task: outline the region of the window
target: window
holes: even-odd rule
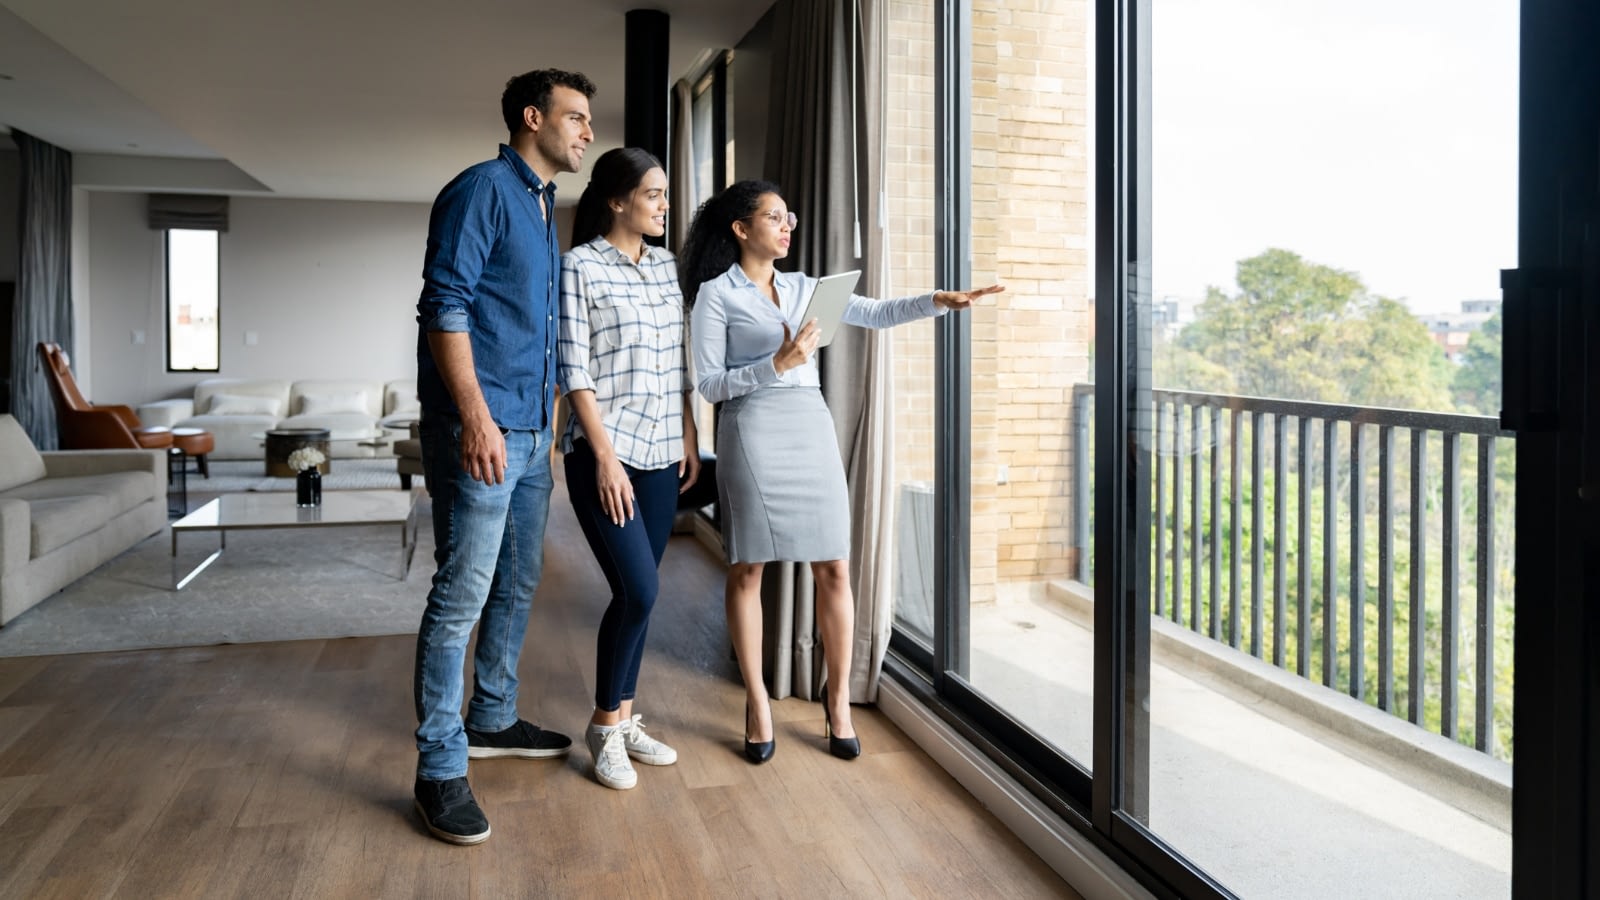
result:
[[[733,136],[728,126],[731,108],[728,86],[731,77],[733,53],[726,51],[719,54],[695,83],[691,103],[690,143],[692,167],[684,177],[692,186],[692,191],[685,193],[690,200],[673,213],[690,219],[699,205],[732,183]],[[705,453],[715,453],[715,415],[713,406],[695,393],[695,419],[700,450]]]
[[[219,311],[220,280],[219,275],[219,232],[212,230],[168,229],[166,233],[165,271],[166,275],[167,367],[169,371],[219,371],[220,354]]]

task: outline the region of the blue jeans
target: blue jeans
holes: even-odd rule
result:
[[[651,612],[659,589],[658,568],[670,535],[677,508],[678,486],[677,463],[656,470],[641,470],[623,465],[634,490],[635,517],[616,526],[600,504],[596,472],[596,461],[589,443],[580,439],[564,458],[568,493],[583,532],[612,590],[612,599],[602,618],[597,641],[595,702],[598,709],[609,712],[618,710],[623,700],[633,700]]]
[[[475,624],[478,628],[474,665],[474,687],[464,725],[488,733],[505,729],[517,722],[518,664],[533,598],[542,574],[544,537],[553,482],[550,466],[551,431],[511,431],[506,434],[507,464],[504,482],[490,486],[468,477],[460,461],[461,423],[448,417],[425,418],[420,429],[424,474],[432,499],[436,571],[418,633],[414,687],[417,718],[418,776],[432,781],[461,777],[467,773],[467,745],[461,712],[466,647]]]

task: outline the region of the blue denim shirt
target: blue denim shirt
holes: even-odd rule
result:
[[[553,394],[557,381],[557,325],[560,271],[558,238],[554,218],[554,183],[545,184],[510,146],[501,144],[498,158],[469,167],[442,189],[432,208],[422,276],[424,283],[418,303],[418,394],[424,413],[460,414],[435,364],[427,339],[429,331],[469,333],[477,381],[495,423],[505,429],[538,430],[549,426]],[[548,221],[541,215],[538,199],[543,194],[551,214]]]

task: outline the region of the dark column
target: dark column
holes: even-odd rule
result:
[[[670,104],[668,61],[670,27],[668,14],[658,10],[636,9],[626,12],[625,45],[625,107],[624,144],[648,150],[664,163],[668,156],[668,128]]]
[[[1600,58],[1593,49],[1600,36],[1600,8],[1588,0],[1530,0],[1521,5],[1518,269],[1504,272],[1502,427],[1516,431],[1514,722],[1512,897],[1594,897],[1600,884],[1600,618],[1600,424],[1594,387],[1600,380],[1600,126]]]

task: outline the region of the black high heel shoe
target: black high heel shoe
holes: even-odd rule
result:
[[[835,757],[848,760],[858,758],[861,754],[860,742],[858,737],[843,738],[834,736],[831,721],[831,712],[825,707],[825,733],[828,739],[829,751]]]
[[[756,742],[749,739],[747,730],[745,734],[744,745],[744,752],[748,760],[753,764],[761,764],[771,760],[775,750],[775,728],[774,731],[774,739],[763,742]],[[745,710],[746,729],[748,729],[749,713],[749,704],[747,699]]]

